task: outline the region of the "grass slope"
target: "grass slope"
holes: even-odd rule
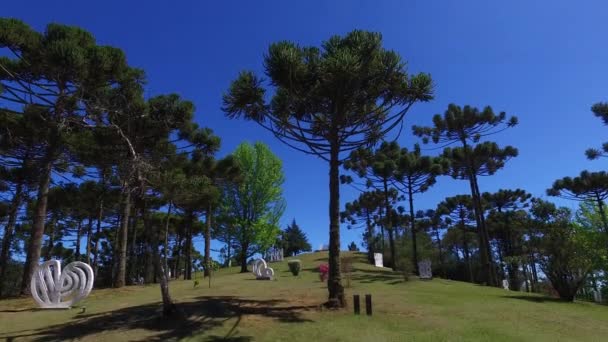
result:
[[[29,340],[49,341],[74,339],[96,341],[165,341],[176,340],[197,341],[482,341],[595,341],[608,340],[608,307],[587,303],[563,303],[549,298],[439,279],[403,282],[399,275],[386,269],[379,269],[365,263],[363,254],[356,254],[357,261],[347,293],[350,301],[355,293],[373,295],[374,313],[372,317],[352,315],[352,308],[336,312],[324,310],[320,307],[327,294],[325,284],[319,281],[316,267],[327,259],[327,253],[314,253],[301,256],[303,271],[299,277],[292,277],[285,262],[272,264],[277,277],[275,281],[256,281],[251,274],[239,274],[237,268],[225,269],[217,273],[209,290],[206,280],[194,289],[192,281],[171,281],[171,293],[184,315],[179,318],[163,319],[159,317],[160,291],[156,285],[96,290],[77,307],[70,310],[37,310],[31,299],[0,300],[0,338],[10,341]]]

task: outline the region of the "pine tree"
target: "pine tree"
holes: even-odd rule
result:
[[[285,230],[281,232],[280,241],[277,247],[283,248],[285,255],[290,256],[303,252],[307,252],[313,250],[308,240],[306,235],[300,228],[297,224],[294,217],[291,224],[287,226]]]

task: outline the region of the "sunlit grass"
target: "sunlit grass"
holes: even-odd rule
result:
[[[339,312],[326,311],[321,306],[327,295],[325,284],[320,282],[316,268],[327,259],[327,253],[314,253],[297,257],[302,261],[302,273],[296,278],[289,271],[286,262],[271,264],[276,274],[276,281],[256,281],[252,274],[239,274],[238,268],[224,269],[213,275],[211,288],[198,274],[199,284],[196,288],[193,281],[171,281],[171,293],[182,312],[181,316],[170,319],[160,319],[160,291],[156,285],[96,290],[75,309],[46,311],[37,310],[30,299],[0,300],[0,339],[49,340],[77,339],[107,341],[139,340],[143,341],[184,339],[193,341],[218,340],[249,341],[485,341],[603,341],[608,335],[608,307],[587,303],[564,303],[544,297],[440,279],[404,282],[400,274],[366,264],[362,254],[358,254],[347,295],[350,303],[354,294],[373,294],[374,313],[372,317],[353,315],[351,307]]]

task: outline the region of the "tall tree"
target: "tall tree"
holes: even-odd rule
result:
[[[518,258],[523,254],[522,250],[525,231],[522,228],[518,214],[522,214],[522,209],[527,208],[530,203],[531,195],[522,189],[509,190],[501,189],[495,193],[484,192],[482,196],[490,211],[488,217],[488,223],[498,238],[502,257],[507,265],[507,272],[509,276],[509,288],[518,292],[521,282]],[[524,263],[523,267],[527,267]]]
[[[91,120],[84,101],[92,94],[116,83],[128,68],[124,54],[119,50],[111,47],[97,45],[93,36],[80,28],[49,23],[44,33],[37,32],[19,20],[11,19],[0,19],[0,48],[7,50],[11,57],[0,57],[0,83],[3,90],[2,99],[16,107],[21,105],[24,113],[35,111],[44,122],[45,133],[40,152],[40,174],[34,220],[26,257],[26,263],[21,288],[22,293],[28,293],[30,280],[39,261],[45,222],[48,193],[52,172],[65,149],[65,136],[72,132],[90,124]]]
[[[344,154],[360,147],[373,145],[395,127],[400,125],[405,115],[415,102],[432,100],[432,84],[429,74],[420,74],[412,76],[407,74],[405,64],[397,53],[383,48],[381,34],[362,31],[352,31],[343,37],[333,36],[319,47],[301,47],[294,43],[283,41],[271,45],[264,61],[265,70],[270,80],[272,99],[266,100],[266,89],[262,80],[249,71],[244,72],[232,83],[228,92],[224,97],[224,110],[230,118],[243,118],[254,121],[270,131],[281,141],[301,152],[314,155],[329,163],[329,273],[328,286],[329,296],[328,307],[345,307],[345,297],[340,275],[340,202],[339,198],[340,178],[340,164],[347,158]]]
[[[515,126],[519,120],[514,116],[507,118],[505,111],[497,114],[489,107],[485,107],[482,111],[470,106],[460,107],[451,103],[443,116],[436,114],[433,118],[434,125],[430,127],[413,126],[414,134],[423,138],[423,143],[428,143],[429,139],[443,147],[458,143],[461,147],[444,151],[444,156],[449,158],[452,163],[452,176],[462,176],[469,181],[474,208],[480,247],[480,258],[484,269],[483,280],[488,284],[497,286],[498,282],[493,262],[488,233],[485,224],[481,199],[481,193],[478,185],[476,168],[485,163],[488,167],[488,171],[493,173],[502,166],[494,165],[495,156],[490,153],[497,152],[499,157],[497,161],[504,161],[517,153],[516,149],[508,147],[502,150],[493,144],[486,144],[480,147],[474,146],[483,138],[501,131],[509,127]],[[455,157],[459,159],[461,168],[455,173],[454,162]]]
[[[234,160],[241,173],[238,183],[228,183],[224,186],[223,203],[220,209],[225,211],[224,215],[233,217],[238,231],[236,240],[239,248],[239,260],[241,264],[241,272],[247,272],[247,259],[255,253],[262,252],[274,243],[280,230],[278,223],[284,211],[285,203],[282,193],[282,186],[284,182],[282,163],[265,144],[258,142],[253,145],[246,143],[241,143],[233,153]]]
[[[406,148],[402,149],[398,163],[397,180],[397,188],[406,193],[408,198],[410,218],[409,220],[412,240],[412,261],[414,265],[415,274],[419,274],[418,265],[418,258],[416,232],[416,225],[414,205],[414,194],[426,192],[429,188],[436,183],[436,177],[447,171],[449,164],[447,159],[439,157],[422,156],[420,147],[417,143],[410,153]]]
[[[475,278],[473,274],[472,264],[470,259],[471,255],[471,252],[469,248],[470,244],[468,240],[468,233],[470,225],[475,218],[474,205],[471,196],[467,195],[456,195],[458,196],[449,197],[439,203],[436,211],[437,215],[442,216],[448,225],[454,224],[462,233],[462,242],[466,273],[469,282],[473,282]],[[480,246],[478,247],[481,249],[484,247]]]
[[[396,258],[394,229],[396,219],[393,215],[393,208],[390,194],[396,191],[394,185],[399,179],[399,163],[402,162],[402,151],[397,142],[383,142],[376,150],[360,148],[352,152],[348,160],[344,161],[344,169],[353,171],[360,177],[364,179],[366,187],[382,192],[383,198],[384,212],[385,216],[383,220],[384,227],[388,231],[390,254],[391,257],[390,264],[393,269],[396,269]],[[340,179],[345,183],[353,183],[352,177],[344,175]]]

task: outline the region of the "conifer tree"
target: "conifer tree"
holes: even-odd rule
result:
[[[243,118],[254,121],[270,131],[281,141],[301,152],[314,155],[328,162],[330,171],[329,188],[330,197],[329,214],[329,273],[328,286],[330,307],[345,307],[345,297],[340,275],[340,235],[339,231],[340,209],[339,199],[340,165],[347,157],[346,153],[361,147],[372,146],[393,129],[400,126],[405,115],[415,102],[432,100],[432,82],[428,74],[408,75],[405,65],[398,54],[383,47],[381,34],[362,31],[353,31],[343,36],[333,36],[320,47],[303,47],[291,42],[283,41],[271,45],[264,61],[265,71],[269,78],[273,96],[270,101],[266,97],[267,89],[263,80],[250,71],[242,72],[232,84],[224,99],[224,110],[230,118]]]
[[[446,147],[453,144],[459,144],[460,147],[445,150],[443,155],[450,160],[452,167],[451,173],[454,178],[461,177],[469,181],[475,213],[475,217],[480,248],[480,257],[483,268],[483,281],[491,285],[498,286],[498,282],[493,264],[493,259],[489,241],[489,237],[485,224],[484,212],[481,201],[481,193],[479,189],[477,178],[479,176],[478,169],[491,175],[505,163],[509,158],[517,155],[517,150],[511,147],[501,149],[494,143],[485,143],[475,146],[483,138],[516,125],[518,121],[515,116],[507,117],[505,112],[496,114],[489,106],[480,111],[476,108],[468,106],[460,107],[451,103],[443,116],[438,114],[433,117],[433,126],[429,127],[414,126],[413,131],[415,135],[423,138],[423,142],[427,143],[431,140],[442,147]]]

